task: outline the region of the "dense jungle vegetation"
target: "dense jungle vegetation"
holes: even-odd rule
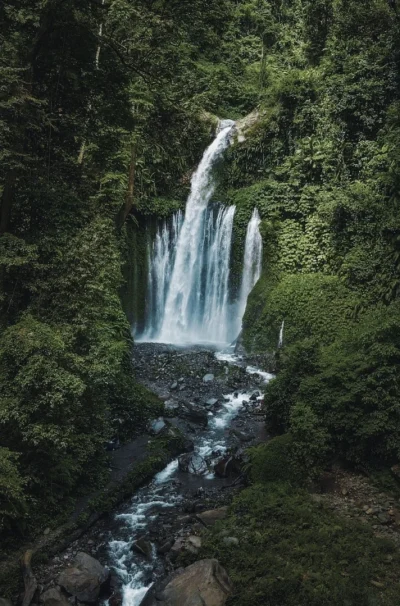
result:
[[[285,465],[294,467],[296,478],[313,479],[328,465],[338,461],[363,469],[394,466],[400,459],[400,79],[400,7],[392,0],[3,0],[0,11],[0,534],[31,536],[49,518],[66,509],[81,492],[104,478],[105,460],[104,443],[118,434],[122,440],[134,435],[157,410],[157,401],[135,382],[131,369],[126,283],[135,246],[146,216],[166,216],[184,203],[192,171],[215,129],[215,116],[238,119],[258,109],[258,120],[245,134],[246,140],[231,147],[220,172],[218,198],[236,205],[236,258],[240,258],[245,227],[255,205],[260,211],[264,244],[263,275],[251,296],[244,322],[244,342],[249,351],[276,352],[280,325],[285,322],[284,347],[276,353],[279,373],[266,392],[267,427],[272,435],[284,435]],[[253,456],[260,471],[253,482],[264,482],[270,451],[262,448]],[[311,604],[345,603],[342,593],[330,602],[328,593]],[[347,603],[372,604],[361,592]],[[263,500],[270,514],[275,492]],[[261,604],[262,587],[248,604]],[[245,507],[258,507],[252,491]],[[288,488],[278,488],[278,502]]]

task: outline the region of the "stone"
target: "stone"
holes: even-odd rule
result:
[[[49,527],[45,529],[43,534],[45,535],[43,536],[48,536],[50,533],[50,529]]]
[[[207,400],[205,404],[207,408],[214,408],[218,403],[218,399],[216,398],[209,398],[211,399]]]
[[[227,546],[235,546],[239,545],[239,539],[238,539],[235,537],[229,537],[229,536],[223,538],[223,543]]]
[[[231,433],[231,435],[237,438],[242,442],[248,442],[250,441],[255,437],[251,434],[247,434],[237,429],[232,429],[230,433]]]
[[[199,551],[200,550],[202,545],[202,541],[200,537],[195,535],[192,535],[188,537],[185,545],[185,549],[190,552],[196,555]]]
[[[392,520],[390,516],[386,513],[378,513],[377,517],[380,524],[385,525],[390,524]]]
[[[205,511],[197,514],[196,518],[204,525],[208,527],[214,526],[217,522],[226,518],[228,509],[227,507],[223,507],[212,510]]]
[[[174,381],[170,387],[170,390],[176,390],[178,387],[178,382],[176,381]]]
[[[182,413],[185,418],[192,422],[206,427],[208,423],[208,413],[206,409],[201,406],[195,404],[191,402],[185,402],[182,406]]]
[[[168,540],[159,547],[158,550],[157,550],[160,555],[164,555],[168,553],[172,548],[174,544],[174,540]]]
[[[213,374],[209,373],[210,374],[206,374],[203,378],[203,382],[205,383],[208,383],[213,382],[215,377],[214,376]]]
[[[152,556],[152,546],[150,542],[144,537],[141,537],[134,542],[131,547],[131,550],[145,557],[150,560]]]
[[[148,424],[147,429],[148,433],[152,435],[156,436],[160,434],[165,430],[167,429],[167,425],[162,417],[159,417],[159,418],[152,421]]]
[[[60,575],[58,579],[58,584],[66,590],[70,594],[82,602],[93,603],[97,602],[101,591],[106,585],[110,577],[110,571],[101,565],[99,561],[84,552],[79,552],[76,557],[71,566],[64,570]]]
[[[185,453],[178,458],[178,462],[179,470],[185,473],[190,473],[196,475],[202,475],[208,471],[208,467],[206,462],[203,457],[197,454]]]
[[[61,593],[57,588],[51,588],[42,594],[40,598],[41,602],[43,602],[45,606],[71,606],[66,596]]]
[[[165,601],[165,606],[224,606],[228,598],[232,591],[232,585],[227,573],[217,560],[211,559],[207,560],[201,560],[189,566],[169,582],[161,594],[161,598]]]
[[[214,467],[214,471],[217,476],[221,478],[225,478],[234,475],[239,475],[241,471],[241,461],[236,457],[232,455],[227,455],[216,463]]]
[[[180,406],[178,402],[172,399],[170,399],[164,402],[164,410],[165,414],[175,414],[178,409],[179,411]]]

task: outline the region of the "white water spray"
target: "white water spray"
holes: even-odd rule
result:
[[[261,221],[257,208],[255,208],[247,228],[243,267],[242,282],[237,307],[238,307],[236,333],[240,333],[243,316],[245,312],[248,297],[251,291],[260,278],[262,266],[262,258],[263,246],[262,239],[259,228]]]
[[[279,334],[278,349],[283,347],[283,342],[284,332],[285,322],[283,319]]]
[[[149,268],[148,277],[146,315],[146,325],[143,336],[143,340],[151,340],[157,337],[163,319],[166,300],[176,253],[176,247],[183,220],[183,215],[181,211],[177,211],[173,216],[171,221],[164,221],[157,231],[153,246],[148,248],[148,260]]]
[[[212,172],[214,165],[229,145],[234,125],[233,121],[224,121],[216,138],[206,151],[199,166],[192,179],[191,192],[187,203],[184,221],[179,236],[176,249],[176,255],[165,304],[165,310],[157,340],[173,343],[208,341],[213,342],[224,341],[227,337],[226,314],[233,219],[235,208],[220,209],[216,221],[213,213],[207,214],[207,208],[215,187]]]

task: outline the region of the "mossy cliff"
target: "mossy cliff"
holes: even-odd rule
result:
[[[396,13],[387,1],[373,0],[364,3],[321,0],[316,3],[302,2],[280,3],[275,16],[265,24],[267,50],[264,67],[264,87],[257,116],[227,152],[216,197],[237,207],[235,222],[236,259],[240,259],[245,226],[255,206],[259,209],[264,247],[263,273],[249,300],[244,320],[243,344],[252,352],[275,352],[279,373],[266,392],[267,424],[271,432],[292,432],[311,470],[339,457],[361,465],[394,464],[400,457],[400,420],[397,403],[400,393],[396,370],[400,359],[400,335],[399,174],[400,168],[399,21]],[[283,348],[277,351],[279,331],[284,320]],[[312,452],[313,437],[319,442],[319,453]]]

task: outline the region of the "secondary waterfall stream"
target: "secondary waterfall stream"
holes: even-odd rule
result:
[[[179,212],[159,226],[153,243],[148,250],[149,264],[145,328],[139,340],[178,344],[201,343],[226,344],[232,342],[239,334],[248,296],[261,274],[262,252],[262,239],[259,231],[260,219],[257,209],[253,211],[247,230],[244,252],[242,282],[237,296],[233,297],[230,291],[230,280],[235,206],[226,206],[210,202],[215,189],[213,169],[230,144],[235,128],[234,121],[222,121],[216,138],[205,152],[197,170],[194,174],[184,216]]]

